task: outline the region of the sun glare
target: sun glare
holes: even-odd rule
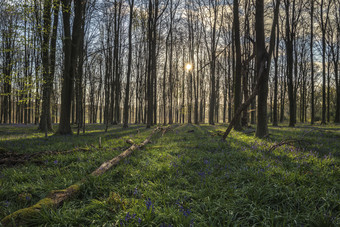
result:
[[[187,62],[185,69],[186,67],[186,70],[190,71],[192,68],[192,64],[188,63]]]

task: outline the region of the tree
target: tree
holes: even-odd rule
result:
[[[313,45],[314,37],[314,19],[313,21],[314,13],[314,0],[310,0],[311,7],[310,16],[310,49],[311,67],[311,123],[313,126],[315,117],[314,96],[314,64],[313,49],[314,43]]]
[[[278,22],[278,16],[279,10],[280,0],[277,0],[275,5],[274,18],[271,31],[270,41],[268,53],[265,46],[264,17],[264,0],[256,0],[256,20],[255,24],[256,36],[256,73],[258,80],[258,112],[257,121],[256,136],[261,138],[268,135],[267,114],[268,81],[271,62],[271,57],[274,49],[275,43],[275,36],[276,32],[275,29]]]
[[[125,93],[124,112],[124,122],[123,127],[126,128],[128,127],[128,120],[129,104],[128,106],[129,101],[130,83],[132,58],[132,30],[133,18],[133,14],[134,0],[129,0],[130,9],[129,26],[129,35],[128,33],[129,39],[129,43],[128,64],[127,79]]]
[[[39,130],[43,131],[47,134],[47,131],[52,131],[51,110],[51,93],[52,93],[55,63],[56,41],[58,24],[59,18],[59,0],[44,0],[43,19],[43,26],[42,30],[43,36],[41,48],[42,52],[42,62],[43,78],[44,82],[43,86],[42,109],[39,127]],[[51,11],[53,5],[53,15],[54,15],[52,31],[52,36],[51,33]]]
[[[264,28],[264,0],[256,0],[256,19],[255,23],[256,37],[257,42],[256,43],[256,85],[253,92],[249,97],[237,110],[233,118],[224,134],[223,133],[222,139],[225,140],[234,125],[240,116],[242,112],[247,108],[256,97],[258,94],[258,114],[257,121],[256,136],[261,138],[268,134],[267,115],[267,107],[268,85],[268,80],[271,62],[271,58],[275,44],[275,30],[278,20],[280,0],[276,1],[274,13],[274,17],[272,25],[269,46],[269,51],[266,50]]]
[[[239,11],[239,2],[240,1],[236,0],[234,1],[233,10],[233,16],[234,14],[233,23],[234,33],[235,55],[236,61],[234,79],[234,113],[236,116],[236,113],[242,102],[241,85],[242,76],[241,72],[242,68],[241,61],[241,51],[240,36],[240,32]],[[237,130],[242,130],[242,126],[241,124],[240,117],[235,123],[234,129]]]
[[[293,67],[294,65],[294,41],[296,33],[298,21],[300,17],[302,9],[302,2],[303,1],[299,0],[300,5],[296,6],[296,0],[291,1],[289,0],[284,0],[285,12],[285,42],[286,46],[287,66],[287,83],[288,87],[289,107],[289,126],[294,128],[296,121],[296,99],[294,89]]]
[[[85,0],[75,1],[74,8],[75,14],[73,24],[72,33],[71,37],[71,26],[70,22],[71,10],[71,0],[62,0],[63,17],[64,37],[64,64],[63,81],[61,99],[61,103],[60,122],[58,130],[58,134],[72,134],[72,130],[70,125],[71,103],[71,97],[73,90],[74,80],[74,76],[77,64],[76,63],[78,59],[79,55],[79,46],[81,38],[80,36],[81,32],[81,26],[84,19],[85,6],[86,2]]]
[[[332,58],[333,63],[335,80],[336,96],[335,115],[334,122],[336,123],[340,123],[340,83],[339,68],[340,48],[340,23],[339,6],[339,2],[340,4],[339,0],[335,8],[335,20],[333,24],[333,28],[330,29],[330,31],[332,39],[330,47],[330,50]]]
[[[274,64],[275,68],[274,77],[274,98],[273,115],[273,126],[278,126],[278,87],[278,66],[279,48],[279,22],[277,26],[276,41],[276,46],[274,54]]]
[[[321,124],[326,124],[326,35],[327,27],[329,22],[329,18],[330,6],[331,6],[332,0],[327,1],[326,12],[326,18],[324,18],[324,8],[325,4],[324,0],[321,0],[320,5],[320,17],[319,22],[321,30],[322,36],[321,40],[322,44],[322,117]]]

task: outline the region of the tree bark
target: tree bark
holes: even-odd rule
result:
[[[128,63],[127,80],[125,92],[124,112],[124,118],[123,127],[126,128],[128,127],[128,120],[129,104],[128,106],[129,101],[130,83],[132,58],[132,30],[133,18],[133,14],[134,0],[130,0],[129,3],[130,7],[129,28],[128,34],[129,38],[129,44]]]
[[[235,0],[234,3],[233,10],[234,26],[234,35],[235,53],[236,61],[234,79],[234,113],[236,117],[237,108],[238,109],[242,102],[241,85],[242,74],[241,73],[242,69],[241,60],[241,51],[240,36],[240,32],[239,11],[239,0]],[[242,128],[240,118],[238,118],[235,123],[235,130],[242,130]]]
[[[74,76],[76,68],[76,61],[78,60],[81,29],[82,20],[84,20],[84,12],[85,2],[84,0],[75,2],[75,16],[73,24],[72,38],[70,31],[70,6],[71,8],[70,0],[62,0],[63,13],[64,33],[64,65],[63,82],[61,98],[61,105],[60,122],[58,130],[58,134],[72,134],[72,130],[70,125],[71,103],[71,97],[73,90],[73,86]]]

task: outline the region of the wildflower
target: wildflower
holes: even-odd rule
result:
[[[58,160],[56,160],[55,159],[54,164],[58,164]]]
[[[140,218],[138,218],[138,223],[141,223],[142,221],[142,219]]]
[[[154,211],[154,205],[153,205],[151,200],[149,197],[146,201],[146,204],[147,210],[150,210],[150,206],[152,211]]]
[[[183,210],[183,215],[186,217],[190,215],[191,211],[190,209],[186,209],[188,210]]]
[[[198,171],[198,175],[200,175],[203,179],[205,176],[205,172],[200,171],[199,173]]]
[[[128,220],[132,218],[131,217],[129,213],[129,212],[126,214],[125,221],[130,221]]]
[[[137,195],[138,194],[138,190],[137,187],[134,189],[134,193],[132,194]]]

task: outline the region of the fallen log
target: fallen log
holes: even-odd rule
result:
[[[131,155],[132,152],[137,149],[141,148],[150,142],[150,141],[152,137],[156,132],[160,130],[159,128],[156,128],[146,140],[140,144],[139,145],[135,144],[134,144],[129,148],[119,155],[112,159],[103,163],[101,166],[91,173],[92,176],[99,176],[106,172],[108,170],[115,165],[116,165],[123,159]]]
[[[49,195],[34,205],[30,207],[21,209],[5,217],[1,221],[2,226],[11,226],[24,225],[27,218],[36,216],[44,208],[55,208],[61,205],[65,201],[75,196],[79,193],[81,185],[83,185],[87,178],[83,178],[83,179],[65,189],[61,190],[57,190],[51,191]],[[134,144],[129,148],[119,155],[112,159],[103,163],[101,166],[90,174],[95,177],[103,174],[109,170],[112,167],[118,164],[122,160],[130,155],[134,150],[139,149],[143,147],[150,142],[154,134],[160,131],[163,133],[169,130],[168,127],[164,129],[156,128],[140,145]]]
[[[129,139],[127,139],[126,142],[127,143],[131,145],[135,144],[133,140]]]

